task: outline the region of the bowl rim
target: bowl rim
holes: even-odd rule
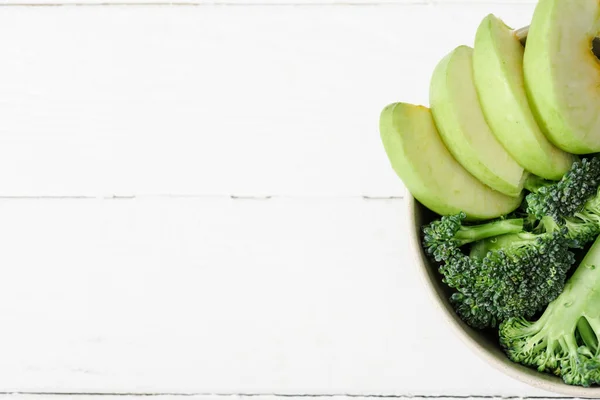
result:
[[[464,343],[467,348],[492,367],[510,377],[533,387],[557,394],[580,398],[600,398],[600,387],[589,388],[567,385],[559,377],[539,372],[535,370],[510,361],[498,346],[494,350],[487,346],[482,338],[481,333],[466,325],[456,314],[442,290],[442,284],[436,270],[430,267],[430,262],[422,249],[420,237],[420,214],[424,208],[412,195],[408,194],[406,198],[406,210],[408,214],[410,251],[418,268],[420,277],[436,307],[439,311],[456,336]]]

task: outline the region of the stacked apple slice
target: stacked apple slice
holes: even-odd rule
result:
[[[476,34],[473,61],[475,81],[482,109],[495,136],[514,159],[528,171],[545,179],[559,180],[574,162],[575,157],[556,147],[547,138],[538,125],[529,104],[525,89],[523,66],[524,48],[516,37],[514,31],[493,15],[489,15],[483,20]],[[532,50],[530,44],[527,50]]]
[[[430,108],[403,103],[392,104],[383,110],[380,120],[380,131],[384,146],[393,167],[414,197],[437,214],[447,215],[465,211],[469,219],[489,219],[510,213],[522,204],[524,183],[531,174],[550,180],[559,180],[569,169],[579,154],[586,154],[600,151],[600,63],[592,51],[592,42],[600,29],[600,2],[596,0],[540,0],[536,7],[525,49],[513,30],[492,14],[484,18],[476,32],[474,48],[461,45],[443,58],[434,70],[430,87]]]

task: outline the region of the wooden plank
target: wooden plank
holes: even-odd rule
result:
[[[492,5],[501,4],[537,4],[537,0],[171,0],[173,1],[165,0],[0,0],[0,5],[46,5],[50,6],[63,5],[165,5],[197,5],[202,6],[225,5],[229,6],[262,5],[267,5],[284,6],[288,5],[299,6],[332,5],[371,6],[400,4],[401,5],[423,5],[456,4],[466,5],[477,4],[488,4]]]
[[[296,199],[240,200],[206,199],[54,200],[0,200],[0,265],[4,266],[0,286],[0,313],[3,322],[0,337],[0,392],[133,393],[357,394],[392,395],[486,395],[509,396],[544,395],[500,374],[471,354],[449,330],[420,282],[406,244],[405,206],[402,200],[370,201],[359,199]]]
[[[179,400],[184,397],[190,400],[223,400],[224,398],[230,400],[246,400],[250,399],[259,400],[301,400],[308,396],[289,396],[267,395],[240,395],[188,394],[184,395],[170,394],[153,394],[152,398],[158,400]],[[26,400],[52,400],[58,398],[66,400],[96,400],[99,396],[86,394],[59,395],[53,394],[8,394],[4,395],[0,395],[0,399],[5,400],[19,399]],[[369,396],[359,396],[334,395],[330,396],[317,396],[316,399],[331,400],[367,400],[373,398]],[[125,394],[120,394],[116,395],[108,395],[102,396],[103,399],[110,400],[138,400],[145,395]],[[501,400],[506,399],[501,397],[487,396],[486,397],[473,395],[460,397],[461,400],[476,400],[480,399],[493,400]],[[405,399],[426,399],[429,397],[419,396],[390,396],[385,398],[402,400]],[[558,397],[510,397],[515,400],[524,399],[546,400],[555,399]],[[446,397],[440,396],[434,398],[437,400],[454,400],[458,397]]]
[[[430,74],[438,61],[457,44],[471,43],[479,21],[489,12],[496,12],[518,27],[528,22],[532,5],[443,4],[360,7],[5,7],[0,14],[0,42],[4,59],[0,66],[0,196],[94,196],[163,194],[194,195],[386,196],[403,196],[404,188],[391,170],[379,140],[378,119],[381,108],[391,102],[402,101],[427,104]]]
[[[223,398],[231,400],[246,400],[250,399],[259,400],[281,400],[285,399],[294,400],[301,400],[308,396],[289,396],[267,395],[234,395],[194,394],[179,395],[175,394],[153,394],[152,398],[158,400],[180,400],[183,396],[190,400],[222,400]],[[4,395],[0,395],[0,399],[5,400],[19,399],[26,400],[51,400],[59,397],[65,400],[96,400],[98,396],[86,394],[63,395],[47,394],[8,394]],[[330,400],[367,400],[374,397],[366,396],[331,395],[333,396],[316,396],[317,399]],[[120,394],[118,395],[106,395],[101,398],[108,400],[138,400],[144,395],[126,394]],[[460,400],[476,400],[480,399],[493,400],[501,400],[506,399],[501,397],[472,395],[474,396],[461,396]],[[430,398],[423,396],[389,396],[385,398],[402,400],[405,399],[425,399]],[[510,397],[515,400],[524,399],[546,400],[555,399],[558,397]],[[436,400],[454,400],[458,397],[447,396],[449,397],[435,396]]]

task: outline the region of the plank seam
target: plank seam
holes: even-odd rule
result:
[[[345,3],[247,3],[225,2],[186,3],[184,2],[162,3],[121,3],[117,2],[107,3],[0,3],[0,7],[100,7],[110,7],[114,6],[121,7],[147,7],[151,6],[166,7],[219,7],[223,6],[232,7],[337,7],[341,6],[346,7],[367,7],[390,6],[427,5],[430,3],[417,1],[413,3],[353,3],[349,2]]]
[[[0,196],[0,200],[130,200],[150,198],[190,199],[216,199],[218,198],[236,200],[255,200],[292,199],[320,199],[324,200],[329,199],[360,199],[368,201],[390,201],[403,200],[405,196],[368,196],[364,195],[352,196],[295,196],[273,195],[248,196],[244,195],[176,195],[160,194],[158,195],[122,195],[100,196]]]

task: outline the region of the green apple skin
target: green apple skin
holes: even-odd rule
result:
[[[525,89],[523,70],[524,49],[513,30],[496,17],[490,14],[481,23],[476,34],[473,56],[473,71],[475,84],[484,116],[494,135],[512,157],[517,162],[526,170],[540,177],[551,180],[560,180],[576,160],[576,156],[559,149],[551,143],[540,128],[530,107]]]
[[[444,144],[436,127],[430,111],[427,107],[401,103],[389,104],[380,114],[380,136],[393,169],[403,182],[411,194],[425,206],[439,215],[453,215],[464,211],[470,221],[483,220],[496,218],[508,214],[518,208],[523,199],[522,195],[518,197],[507,196],[486,186],[464,169],[453,157]]]
[[[432,115],[444,143],[456,160],[468,171],[486,185],[509,196],[519,196],[522,191],[525,174],[524,168],[515,161],[493,134],[486,120],[480,105],[473,78],[472,57],[473,49],[467,46],[459,46],[441,60],[434,70],[430,86],[430,102]]]
[[[568,152],[576,154],[588,154],[600,151],[600,65],[598,59],[592,54],[592,40],[598,34],[600,10],[600,3],[596,0],[540,0],[535,9],[527,39],[524,57],[524,72],[526,89],[534,114],[547,137],[558,147]]]

